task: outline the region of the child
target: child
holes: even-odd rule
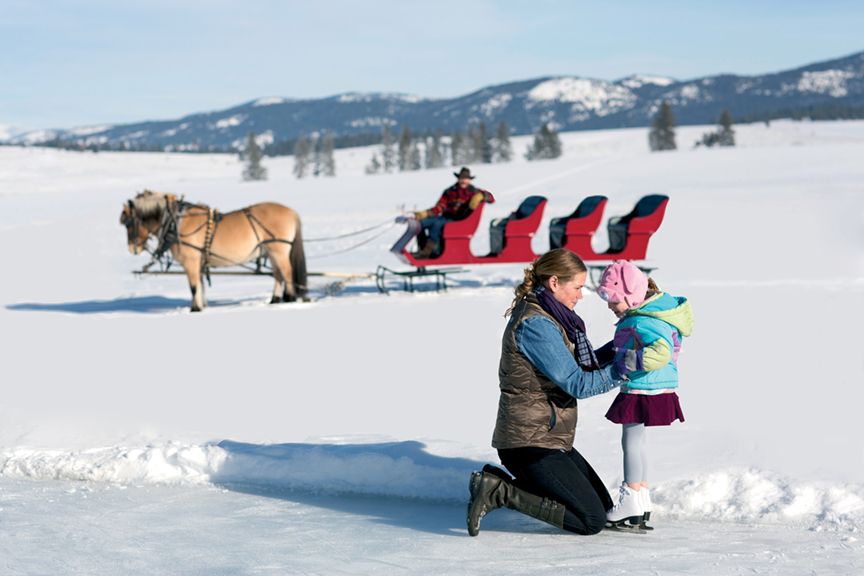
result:
[[[606,415],[607,419],[622,425],[622,445],[624,453],[624,475],[618,503],[607,512],[607,519],[612,528],[624,528],[626,522],[650,529],[645,523],[650,517],[651,506],[647,483],[647,459],[645,447],[645,427],[669,425],[677,419],[683,422],[684,418],[675,390],[678,386],[677,359],[682,337],[690,336],[693,324],[692,308],[686,298],[676,298],[664,293],[633,264],[622,260],[611,264],[604,272],[597,293],[619,319],[613,341],[614,361],[620,374],[629,378],[630,382],[623,386]]]

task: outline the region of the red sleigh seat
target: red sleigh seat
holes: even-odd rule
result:
[[[578,254],[587,247],[590,251],[592,236],[600,226],[605,206],[608,201],[607,197],[598,195],[585,198],[570,216],[552,219],[549,227],[550,249],[564,248]]]
[[[610,218],[606,228],[609,232],[610,246],[606,252],[596,253],[591,246],[591,239],[599,224],[606,201],[599,202],[594,211],[584,218],[569,220],[561,246],[579,255],[584,261],[599,260],[645,260],[648,244],[651,236],[659,229],[664,217],[669,198],[663,195],[649,195],[641,198],[632,211],[626,215]]]

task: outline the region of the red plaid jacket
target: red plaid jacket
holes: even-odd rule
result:
[[[442,215],[453,220],[461,220],[466,218],[470,213],[469,202],[474,195],[479,192],[483,193],[486,197],[485,201],[492,202],[492,197],[490,193],[470,185],[465,188],[459,188],[458,183],[445,190],[436,205],[428,211],[430,216],[437,216]]]

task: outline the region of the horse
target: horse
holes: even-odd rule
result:
[[[128,248],[133,255],[149,250],[148,243],[149,236],[154,236],[158,242],[151,261],[144,270],[168,253],[184,267],[192,294],[191,311],[200,311],[207,306],[204,294],[203,277],[209,277],[209,268],[239,265],[264,257],[269,258],[275,282],[271,303],[292,302],[305,296],[307,274],[299,215],[292,209],[277,203],[262,203],[224,214],[203,204],[192,204],[169,193],[160,193],[146,190],[125,204],[119,222],[127,228]]]

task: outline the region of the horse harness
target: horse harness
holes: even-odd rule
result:
[[[201,268],[201,275],[206,277],[209,286],[211,284],[209,270],[211,266],[212,257],[228,262],[226,258],[213,253],[211,247],[218,225],[224,215],[218,210],[205,205],[186,202],[182,199],[169,201],[163,213],[159,228],[155,234],[158,241],[157,247],[152,253],[152,260],[144,267],[145,271],[157,261],[161,264],[162,258],[173,245],[177,244],[197,250],[202,253]],[[243,208],[242,211],[246,217],[255,235],[257,243],[251,254],[260,249],[264,244],[277,242],[293,245],[293,241],[278,238],[263,225],[258,218],[254,216],[248,208]],[[195,208],[207,211],[207,222],[185,235],[180,235],[180,222],[189,210]],[[127,228],[131,228],[133,236],[137,238],[140,218],[136,213],[133,202],[129,200],[130,216],[126,223]],[[201,230],[206,225],[204,244],[200,248],[183,240],[183,236],[190,236]],[[262,240],[256,227],[256,223],[270,238]],[[256,270],[260,272],[262,256],[258,256]],[[169,255],[164,270],[169,269],[172,263]]]

